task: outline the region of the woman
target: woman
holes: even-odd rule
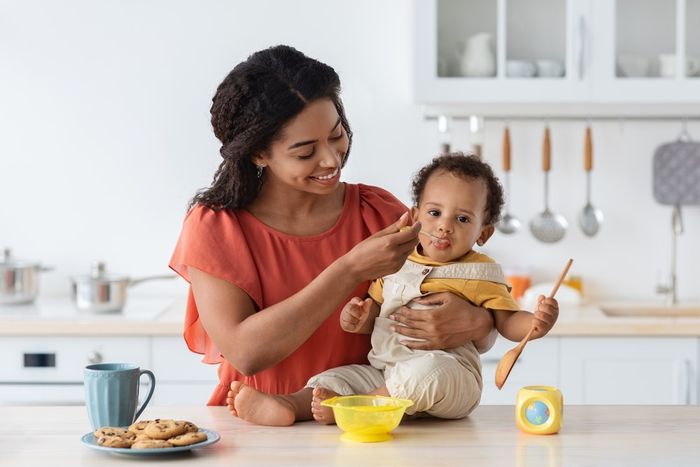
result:
[[[238,381],[269,394],[291,393],[303,388],[309,377],[329,368],[355,363],[366,363],[370,344],[368,336],[343,332],[338,321],[341,308],[352,296],[364,296],[369,280],[396,272],[417,243],[419,224],[400,233],[400,228],[410,223],[407,208],[388,192],[375,187],[340,182],[341,169],[347,161],[352,136],[339,95],[341,82],[333,69],[285,45],[256,52],[233,69],[216,90],[211,111],[214,133],[221,142],[222,162],[211,185],[194,196],[170,265],[190,283],[184,334],[190,350],[204,354],[205,363],[219,363],[219,382],[208,405],[225,405],[231,382]],[[495,337],[491,313],[444,292],[423,299],[423,303],[442,305],[428,313],[403,308],[395,314],[400,334],[424,340],[406,342],[409,347],[425,349],[451,348],[473,340],[482,351],[491,346]]]

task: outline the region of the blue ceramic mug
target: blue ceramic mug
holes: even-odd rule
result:
[[[105,363],[86,366],[84,372],[84,380],[86,407],[93,430],[104,426],[119,427],[125,427],[131,424],[138,418],[149,402],[153,394],[155,386],[155,376],[150,370],[141,370],[137,365],[125,363]],[[149,392],[141,406],[138,406],[140,377],[144,374],[148,376],[150,383]]]

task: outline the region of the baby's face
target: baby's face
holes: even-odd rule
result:
[[[422,248],[422,254],[436,261],[445,262],[455,260],[466,254],[480,238],[484,243],[493,231],[493,226],[484,224],[487,190],[486,183],[482,180],[466,179],[448,172],[438,171],[430,176],[426,184],[418,207],[414,209],[414,217],[423,224],[421,230],[432,235],[420,234],[420,244]]]

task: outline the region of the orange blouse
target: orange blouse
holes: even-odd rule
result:
[[[170,262],[170,267],[189,282],[187,266],[191,266],[236,285],[249,295],[258,309],[264,309],[289,297],[302,289],[334,261],[370,235],[396,221],[407,208],[389,192],[377,187],[346,183],[343,211],[339,219],[331,229],[318,235],[301,237],[285,234],[264,224],[244,209],[215,211],[197,204],[186,216],[180,236]],[[238,372],[219,352],[202,325],[191,289],[188,294],[184,330],[184,338],[190,350],[204,355],[203,363],[219,364],[219,382],[207,405],[225,405],[226,394],[232,380],[241,381],[261,391],[276,394],[291,393],[303,388],[310,377],[330,368],[355,363],[367,363],[367,354],[370,349],[369,335],[347,333],[340,328],[339,315],[344,304],[353,296],[365,296],[370,283],[364,282],[358,286],[324,322],[309,339],[288,357],[274,366],[249,377]]]

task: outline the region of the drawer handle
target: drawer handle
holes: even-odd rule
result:
[[[93,351],[88,354],[88,362],[92,364],[97,364],[102,362],[103,361],[103,357],[101,353],[97,351]]]

